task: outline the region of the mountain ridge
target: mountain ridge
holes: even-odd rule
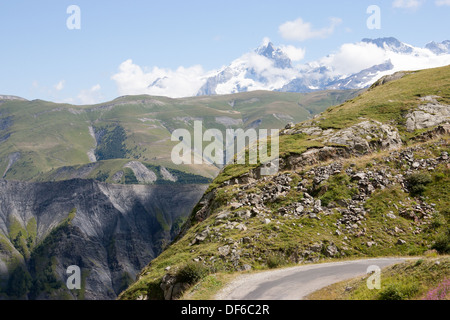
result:
[[[187,174],[197,175],[199,179],[211,179],[219,170],[216,166],[207,164],[202,166],[184,165],[175,167],[170,158],[171,150],[177,142],[171,141],[171,134],[176,129],[183,128],[192,133],[194,120],[202,121],[203,127],[219,129],[223,132],[229,128],[241,128],[246,129],[257,124],[260,129],[264,128],[271,129],[284,127],[288,122],[304,120],[332,105],[342,102],[357,95],[360,91],[356,90],[347,91],[330,91],[307,94],[290,94],[261,91],[210,97],[170,98],[145,95],[119,97],[111,101],[90,105],[81,106],[38,100],[5,100],[0,106],[0,178],[33,181],[57,180],[75,178],[96,179],[111,183],[124,183],[135,180],[136,170],[130,172],[135,166],[127,169],[127,164],[133,161],[139,162],[159,176],[160,166],[169,170],[180,177]]]
[[[316,61],[293,67],[290,57],[280,48],[276,48],[272,42],[266,42],[252,52],[244,55],[234,61],[226,67],[216,72],[214,76],[208,77],[197,93],[198,96],[242,92],[262,89],[286,92],[309,92],[318,90],[339,89],[357,89],[366,88],[383,76],[397,71],[415,69],[423,69],[442,66],[450,64],[450,41],[446,40],[440,43],[430,42],[423,49],[404,43],[393,37],[372,39],[364,38],[359,43],[342,45],[341,50],[346,47],[352,46],[360,51],[365,50],[362,55],[373,54],[379,58],[381,54],[385,56],[384,60],[348,73],[337,71],[337,63],[331,60],[338,55],[340,60],[349,58],[345,57],[346,53],[336,52]],[[406,65],[402,60],[412,60]]]

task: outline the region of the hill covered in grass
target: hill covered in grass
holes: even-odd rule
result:
[[[351,90],[347,91],[327,91],[304,94],[267,92],[262,91],[211,97],[197,97],[177,99],[149,96],[125,96],[102,104],[81,106],[54,103],[40,100],[27,101],[16,97],[4,96],[0,99],[0,178],[27,181],[42,181],[65,180],[72,178],[84,178],[115,183],[135,183],[139,175],[158,176],[172,169],[171,173],[182,180],[186,178],[180,172],[197,175],[210,179],[216,176],[220,168],[212,165],[183,165],[175,167],[171,160],[171,150],[178,143],[171,140],[171,133],[176,129],[186,129],[192,133],[194,120],[202,121],[203,129],[215,128],[224,133],[226,129],[249,128],[281,128],[290,122],[298,122],[309,118],[331,106],[352,98],[362,91]],[[139,162],[142,170],[136,170],[136,165],[127,165],[131,161]],[[155,179],[163,184],[172,179]],[[154,183],[143,180],[139,183]],[[149,171],[142,173],[146,166]]]
[[[188,288],[210,274],[266,269],[292,264],[317,262],[326,259],[396,255],[421,255],[432,248],[442,254],[450,251],[449,209],[450,205],[449,185],[450,91],[450,67],[400,73],[381,79],[366,92],[348,101],[330,108],[312,119],[288,126],[280,132],[280,169],[274,176],[260,176],[260,165],[230,165],[223,168],[195,208],[176,240],[141,272],[136,282],[120,295],[120,299],[177,299]]]

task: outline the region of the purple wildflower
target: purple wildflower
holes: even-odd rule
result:
[[[445,278],[444,281],[435,288],[429,291],[426,295],[424,299],[425,300],[447,300],[450,295],[450,279]]]

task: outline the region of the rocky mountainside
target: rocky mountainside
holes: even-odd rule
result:
[[[130,186],[106,184],[90,180],[76,179],[62,182],[32,183],[0,180],[0,298],[17,299],[113,299],[134,280],[137,273],[161,252],[162,248],[176,235],[183,221],[206,189],[206,185],[136,185]],[[80,290],[68,290],[66,286],[67,275],[66,270],[71,265],[79,265],[82,275],[82,286]]]
[[[279,172],[271,176],[260,176],[261,165],[230,165],[225,167],[210,186],[197,205],[175,241],[159,256],[143,269],[136,282],[120,295],[120,299],[177,299],[188,289],[209,274],[273,268],[289,264],[308,263],[326,259],[337,259],[343,257],[368,257],[398,255],[419,255],[432,249],[445,254],[450,252],[450,161],[450,66],[441,68],[398,73],[380,79],[365,93],[347,102],[330,108],[313,119],[286,126],[280,137]]]

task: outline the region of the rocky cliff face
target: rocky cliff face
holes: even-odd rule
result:
[[[36,183],[17,182],[0,180],[0,297],[12,298],[64,298],[113,299],[132,281],[140,270],[161,252],[164,245],[175,235],[178,224],[187,216],[205,190],[206,185],[175,185],[155,186],[135,185],[129,186],[105,184],[88,180],[74,180],[58,182]],[[80,267],[82,275],[82,290],[71,291],[66,288],[66,268],[72,264]],[[27,280],[17,281],[17,275]]]

